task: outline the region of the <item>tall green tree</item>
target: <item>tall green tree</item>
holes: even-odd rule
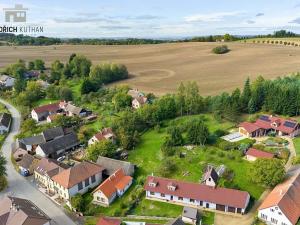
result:
[[[205,145],[208,139],[209,135],[209,131],[207,126],[202,119],[196,119],[192,121],[191,120],[189,127],[187,131],[187,138],[189,143],[199,145]]]

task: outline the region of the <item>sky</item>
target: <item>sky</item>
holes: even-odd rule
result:
[[[273,33],[274,30],[284,29],[300,33],[300,0],[254,0],[250,1],[232,0],[205,0],[115,0],[50,0],[0,0],[0,26],[5,25],[3,8],[12,7],[16,4],[23,4],[23,7],[28,8],[26,25],[36,25],[44,27],[44,36],[73,38],[73,37],[84,38],[107,38],[111,37],[118,38],[126,37],[145,38],[175,38],[221,34],[228,33],[236,35],[252,35]]]

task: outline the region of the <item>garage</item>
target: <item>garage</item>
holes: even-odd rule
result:
[[[237,208],[234,207],[228,207],[228,212],[230,212],[235,213],[235,209]]]
[[[225,211],[225,205],[221,205],[217,204],[216,207],[217,210],[221,211]]]
[[[241,215],[242,211],[241,208],[237,208],[237,213],[240,213]]]

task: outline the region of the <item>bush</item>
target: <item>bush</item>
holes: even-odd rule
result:
[[[295,156],[294,158],[293,156],[292,163],[293,165],[300,164],[300,156]]]
[[[0,176],[0,192],[4,190],[6,188],[8,184],[7,180],[5,176]]]
[[[225,45],[221,45],[223,46],[218,46],[212,49],[212,52],[216,54],[224,54],[230,51],[228,47]]]

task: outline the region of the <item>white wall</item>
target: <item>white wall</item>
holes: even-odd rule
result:
[[[38,122],[39,122],[39,119],[37,113],[33,110],[32,109],[31,114],[32,119],[33,119]]]
[[[42,157],[46,157],[45,153],[43,151],[39,145],[36,149],[36,155],[38,155]]]
[[[276,225],[276,223],[272,223],[271,220],[273,218],[277,220],[278,220],[277,225],[293,225],[287,218],[280,209],[279,207],[275,206],[273,207],[268,208],[260,210],[259,209],[258,216],[259,218],[264,221],[268,224]],[[262,214],[264,214],[267,218],[265,219],[264,220]]]
[[[249,161],[255,161],[257,158],[253,156],[249,155],[246,155],[246,159]]]

